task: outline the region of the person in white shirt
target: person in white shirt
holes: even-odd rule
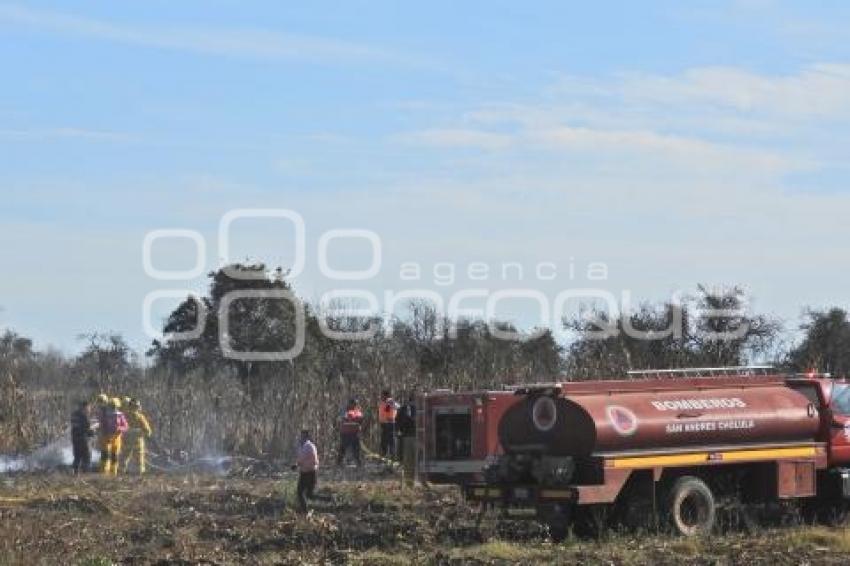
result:
[[[298,511],[301,513],[307,513],[307,499],[313,499],[315,490],[317,483],[317,474],[319,463],[316,445],[310,440],[310,432],[302,429],[295,466],[299,472],[297,487],[297,495]]]

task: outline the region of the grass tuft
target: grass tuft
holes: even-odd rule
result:
[[[795,546],[800,547],[810,547],[825,548],[836,551],[845,552],[850,552],[850,528],[846,527],[840,528],[816,527],[809,527],[791,531],[787,536],[788,541]]]
[[[351,557],[352,563],[357,564],[383,566],[405,566],[411,563],[411,556],[401,553],[389,553],[373,549]]]
[[[513,562],[526,562],[538,560],[551,556],[551,553],[541,548],[537,548],[526,544],[521,544],[502,541],[492,541],[485,543],[459,549],[452,552],[453,558],[472,560],[499,560]]]

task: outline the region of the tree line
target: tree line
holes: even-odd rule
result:
[[[338,411],[350,398],[360,399],[366,414],[365,442],[373,447],[377,437],[375,406],[381,390],[390,388],[397,397],[438,388],[489,389],[519,383],[553,380],[564,374],[573,380],[621,377],[631,369],[735,366],[763,360],[788,371],[800,372],[815,369],[839,376],[850,375],[850,321],[844,309],[807,310],[798,328],[802,337],[790,345],[783,323],[769,315],[747,312],[745,295],[738,287],[719,291],[700,286],[687,304],[646,303],[616,316],[589,309],[562,322],[572,338],[560,344],[550,329],[538,330],[522,341],[507,341],[493,334],[493,325],[481,320],[448,321],[425,301],[411,301],[405,314],[389,320],[324,312],[305,304],[303,352],[292,360],[252,361],[231,358],[220,346],[218,311],[226,294],[235,290],[292,291],[284,270],[267,271],[264,265],[238,265],[210,273],[209,290],[198,300],[188,298],[172,311],[163,324],[164,339],[153,341],[144,361],[137,357],[119,334],[91,334],[81,337],[85,345],[78,355],[68,358],[51,349],[36,352],[30,340],[8,329],[0,337],[0,453],[23,452],[62,436],[72,402],[100,391],[139,398],[155,425],[154,453],[231,454],[273,458],[288,456],[298,429],[310,427],[324,452],[334,449]],[[231,303],[227,337],[235,351],[278,352],[294,344],[295,309],[290,302],[269,298],[253,298]],[[341,332],[377,328],[368,339],[355,341],[329,339],[321,326]],[[207,320],[200,335],[188,340],[170,340],[168,336],[194,329],[203,310]],[[516,330],[506,323],[496,323],[501,330]],[[250,277],[231,277],[235,269]]]

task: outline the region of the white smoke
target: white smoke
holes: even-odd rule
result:
[[[26,465],[23,457],[14,457],[0,456],[0,473],[6,473],[24,471]]]
[[[0,455],[0,474],[7,473],[37,471],[45,471],[71,465],[73,461],[73,452],[70,440],[63,438],[49,443],[27,455],[19,455],[9,456]],[[95,450],[92,454],[92,461],[96,462],[99,458],[99,452]]]

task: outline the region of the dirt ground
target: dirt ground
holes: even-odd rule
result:
[[[38,475],[0,476],[0,564],[349,564],[506,564],[510,563],[615,564],[846,564],[850,545],[849,529],[794,526],[749,533],[734,532],[696,541],[649,534],[609,534],[598,540],[570,540],[558,546],[547,541],[545,529],[533,521],[490,516],[477,528],[476,510],[460,500],[454,487],[402,490],[397,479],[369,477],[323,481],[312,515],[304,518],[293,513],[294,474],[278,478],[224,478],[194,473],[111,478],[89,475],[78,478],[60,472]]]

